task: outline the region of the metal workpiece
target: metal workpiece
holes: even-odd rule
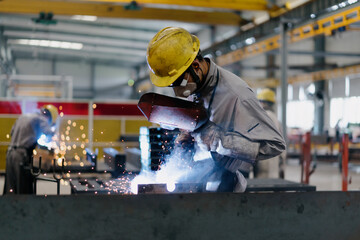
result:
[[[144,115],[148,120],[150,122],[158,124],[167,126],[173,128],[177,128],[189,131],[193,131],[201,127],[208,119],[207,113],[205,109],[202,104],[197,103],[189,101],[174,97],[170,97],[168,96],[155,93],[147,93],[142,95],[138,103],[138,107]]]
[[[49,196],[45,197],[20,195],[14,196],[4,196],[0,198],[0,222],[2,239],[85,239],[89,240],[108,239],[230,239],[250,239],[254,240],[275,239],[314,239],[318,240],[359,239],[360,233],[360,192],[309,192],[307,193],[246,193],[242,194],[230,193],[172,194],[119,195],[63,196]]]

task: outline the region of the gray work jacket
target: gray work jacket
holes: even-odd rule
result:
[[[204,106],[210,110],[210,120],[220,127],[224,130],[223,139],[221,139],[223,147],[226,151],[217,151],[217,153],[212,154],[216,161],[220,162],[225,168],[233,172],[237,170],[249,171],[251,166],[255,160],[261,160],[270,158],[281,154],[285,149],[285,142],[282,134],[278,131],[276,126],[267,114],[260,104],[253,91],[242,79],[230,72],[218,66],[210,60],[206,59],[210,64],[208,73],[204,83],[197,93],[204,102]],[[215,93],[210,107],[209,105],[215,88]],[[219,71],[219,78],[217,81],[217,71]]]

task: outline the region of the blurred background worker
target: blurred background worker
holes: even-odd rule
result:
[[[284,167],[286,156],[285,150],[283,153],[277,156],[266,161],[257,161],[254,166],[254,178],[284,178]],[[282,133],[282,126],[275,113],[274,106],[276,101],[275,96],[275,92],[268,88],[265,88],[259,92],[257,96],[262,106],[266,112],[275,124],[278,130]]]
[[[6,164],[6,174],[5,179],[4,194],[8,193],[25,194],[33,194],[33,177],[30,172],[30,161],[38,140],[42,134],[49,136],[53,135],[52,125],[55,125],[58,115],[58,111],[56,107],[52,105],[46,105],[41,108],[39,112],[29,114],[25,114],[19,117],[12,128],[11,133],[11,143],[7,151]]]
[[[247,182],[243,174],[248,174],[255,160],[264,160],[278,155],[285,150],[285,143],[281,134],[259,103],[253,91],[241,78],[218,66],[208,58],[203,58],[200,51],[200,44],[199,39],[182,28],[168,27],[159,31],[149,43],[147,51],[147,60],[150,71],[150,78],[153,84],[159,87],[172,87],[176,96],[191,99],[203,103],[208,113],[209,121],[201,127],[192,133],[184,132],[177,138],[177,142],[182,143],[189,140],[193,137],[197,146],[197,151],[207,152],[210,160],[214,161],[213,176],[217,176],[215,180],[219,183],[215,190],[221,192],[245,192]]]

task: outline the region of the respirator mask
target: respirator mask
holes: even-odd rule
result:
[[[187,79],[183,79],[180,85],[173,88],[174,92],[177,97],[184,97],[186,98],[195,92],[197,88],[197,84],[193,82],[188,82],[188,80]]]
[[[200,79],[199,78],[194,71],[190,65],[190,68],[174,82],[171,86],[172,87],[173,87],[174,92],[177,97],[182,97],[186,98],[188,97],[196,91],[198,87],[198,83],[200,83]],[[189,77],[191,74],[195,82],[189,82]],[[188,72],[189,70],[189,75],[188,73],[186,80],[185,77],[185,73]]]

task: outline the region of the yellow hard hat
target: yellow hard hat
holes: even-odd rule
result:
[[[147,61],[150,71],[150,79],[155,86],[162,87],[170,86],[175,80],[183,74],[192,63],[196,57],[199,51],[200,45],[199,39],[194,35],[191,34],[183,28],[175,27],[168,27],[159,31],[150,42],[147,49]]]
[[[51,119],[51,124],[55,124],[58,116],[58,110],[55,106],[51,104],[46,104],[48,105],[44,105],[41,109],[42,113],[50,117]]]
[[[266,88],[262,90],[258,93],[257,98],[261,101],[265,101],[275,103],[275,95],[274,91],[270,90],[272,89]]]

